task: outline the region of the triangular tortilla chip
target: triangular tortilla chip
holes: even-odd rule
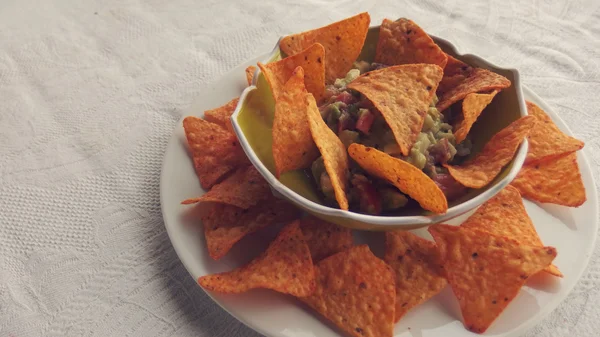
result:
[[[258,63],[259,67],[265,76],[273,94],[274,99],[277,100],[283,90],[284,85],[289,79],[296,68],[300,66],[304,71],[304,81],[306,89],[319,101],[324,94],[325,86],[325,71],[324,62],[325,50],[321,44],[315,43],[299,53],[275,62],[267,64]]]
[[[462,118],[454,126],[454,134],[457,144],[462,142],[468,134],[472,126],[486,106],[490,104],[490,103],[498,92],[497,90],[487,94],[472,93],[467,95],[463,101],[462,106]]]
[[[517,189],[509,185],[502,190],[495,196],[479,207],[476,212],[460,225],[469,229],[476,229],[488,232],[495,235],[511,238],[523,244],[527,245],[543,247],[542,242],[525,208],[520,194]],[[556,266],[552,265],[545,269],[546,272],[559,277],[563,276]]]
[[[403,18],[396,21],[384,19],[380,27],[379,38],[376,50],[375,58],[375,62],[381,63],[387,65],[414,64],[420,63],[433,64],[440,66],[442,69],[446,66],[447,60],[447,56],[425,31],[414,22],[408,19]]]
[[[257,68],[254,66],[249,66],[245,69],[246,77],[248,85],[252,85],[253,78]]]
[[[573,207],[581,206],[586,200],[586,193],[577,161],[577,157],[576,152],[555,160],[524,165],[518,175],[511,183],[521,194],[524,198],[544,203],[550,203]]]
[[[202,188],[209,189],[229,172],[243,165],[250,165],[249,161],[242,149],[235,135],[218,125],[199,118],[190,116],[184,119],[183,124],[193,160],[195,169],[200,181]]]
[[[348,88],[358,91],[371,101],[375,107],[379,110],[391,129],[403,155],[408,155],[410,150],[422,128],[425,116],[442,75],[442,70],[439,66],[428,64],[409,64],[389,67],[365,73],[347,85]]]
[[[292,75],[285,85],[279,97],[276,101],[272,133],[272,150],[275,166],[276,176],[280,177],[282,173],[289,171],[300,169],[309,168],[313,162],[319,157],[319,152],[312,138],[307,117],[307,109],[318,109],[312,95],[308,93],[304,85],[304,73],[302,67],[297,67]],[[314,108],[311,104],[315,104]]]
[[[512,82],[503,76],[482,68],[475,68],[470,72],[469,76],[457,85],[442,95],[439,100],[436,106],[441,113],[453,104],[465,98],[469,93],[486,92],[502,89],[509,87]]]
[[[301,228],[310,250],[313,261],[316,263],[325,258],[339,252],[349,249],[353,245],[352,233],[350,229],[336,225],[312,216],[309,216],[301,220]]]
[[[447,284],[443,271],[440,258],[435,243],[419,237],[407,231],[386,232],[386,247],[384,259],[395,273],[396,294],[395,315],[395,322],[399,321],[407,312],[439,293]]]
[[[492,235],[487,232],[440,224],[429,227],[429,231],[434,238],[439,249],[447,279],[460,305],[465,327],[472,332],[483,333],[503,311],[510,302],[516,297],[527,278],[550,265],[556,255],[556,249],[552,247],[539,247],[523,245],[514,240],[499,236]]]
[[[584,144],[582,141],[564,134],[554,123],[548,115],[540,108],[532,102],[526,101],[528,114],[536,117],[538,121],[530,133],[528,138],[529,146],[528,152],[526,160],[526,164],[555,159],[569,153],[577,151],[583,148]]]
[[[482,188],[488,184],[496,177],[503,167],[511,161],[519,146],[536,122],[535,117],[531,116],[525,116],[515,121],[508,126],[497,133],[487,142],[481,151],[471,160],[459,166],[455,166],[444,164],[453,178],[464,186],[472,188]]]
[[[370,20],[369,14],[365,12],[335,23],[316,29],[284,37],[279,44],[282,51],[288,55],[293,55],[298,53],[315,43],[321,44],[325,49],[325,75],[327,83],[332,83],[338,78],[344,78],[346,74],[352,67],[353,63],[357,58],[361,51],[368,31]]]
[[[328,257],[315,266],[316,288],[311,296],[299,298],[304,302],[351,336],[362,337],[391,337],[393,333],[395,292],[393,273],[388,265],[371,253],[368,246],[362,245]]]
[[[240,98],[234,98],[223,106],[213,109],[204,111],[204,120],[217,124],[229,130],[229,126],[231,123],[230,118],[238,104]]]
[[[366,171],[370,174],[387,181],[395,186],[402,192],[408,195],[419,203],[422,208],[439,214],[447,212],[448,206],[447,199],[442,191],[434,181],[422,171],[409,163],[400,159],[391,156],[374,148],[366,147],[357,143],[352,143],[348,149],[348,153],[353,160]]]
[[[455,87],[463,81],[468,77],[469,77],[474,68],[450,55],[446,54],[448,60],[444,69],[443,77],[438,87],[437,92],[437,96],[442,96],[446,92],[450,90]]]
[[[251,289],[260,288],[270,289],[295,296],[308,296],[315,290],[315,272],[309,250],[296,220],[282,229],[280,233],[263,254],[246,265],[233,271],[199,277],[198,283],[206,289],[217,292],[235,294],[245,292]]]

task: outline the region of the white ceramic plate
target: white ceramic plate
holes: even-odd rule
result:
[[[566,297],[583,273],[592,254],[598,227],[598,203],[594,181],[584,150],[577,154],[583,180],[587,190],[587,202],[578,208],[538,204],[525,201],[526,207],[544,244],[556,247],[559,253],[555,263],[565,275],[564,279],[552,278],[532,278],[517,297],[485,334],[491,336],[518,336],[538,322],[555,308]],[[202,195],[202,191],[186,148],[185,136],[180,122],[175,129],[166,150],[161,177],[161,205],[166,229],[179,258],[194,279],[204,275],[228,270],[245,263],[260,253],[275,236],[276,227],[246,237],[236,245],[228,255],[218,262],[211,259],[207,253],[201,227],[192,207],[180,205],[181,200]],[[265,290],[257,290],[239,295],[208,294],[222,307],[235,317],[253,329],[267,336],[296,337],[317,337],[339,336],[338,330],[292,297]],[[395,328],[395,337],[444,337],[477,336],[463,328],[457,303],[448,287],[431,300],[409,312]],[[204,91],[184,115],[202,116],[204,110],[220,106],[241,93],[246,84],[244,68],[268,56],[263,55],[236,68]],[[373,251],[381,256],[383,241],[382,233],[355,232],[355,243],[369,243]],[[536,103],[549,114],[562,131],[572,134],[562,120],[532,91],[524,87],[525,98]],[[461,223],[470,213],[455,219],[450,223]],[[424,229],[416,232],[428,236]]]

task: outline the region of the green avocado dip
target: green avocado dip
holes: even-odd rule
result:
[[[397,158],[407,161],[431,177],[444,193],[449,202],[467,193],[466,188],[456,182],[442,165],[448,163],[453,164],[460,163],[470,152],[471,144],[468,138],[457,146],[451,125],[445,122],[445,116],[436,109],[437,97],[433,99],[427,112],[421,131],[408,156],[402,156],[391,130],[379,112],[370,101],[354,90],[347,89],[346,85],[363,73],[386,67],[384,64],[359,62],[342,78],[336,80],[334,84],[326,87],[325,98],[319,107],[322,118],[332,131],[336,133],[346,148],[353,143],[358,143],[375,148]],[[375,215],[397,211],[409,204],[410,199],[393,185],[371,176],[350,159],[348,199],[351,211]],[[314,161],[310,170],[318,188],[322,193],[326,203],[332,205],[336,204],[334,192],[330,178],[326,171],[322,157]]]

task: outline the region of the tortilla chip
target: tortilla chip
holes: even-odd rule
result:
[[[384,259],[395,273],[396,296],[395,309],[395,322],[399,321],[408,311],[426,301],[437,294],[446,286],[447,282],[444,276],[438,251],[435,243],[419,237],[407,231],[396,231],[394,232],[386,232],[386,249]]]
[[[472,126],[486,106],[490,104],[490,103],[498,92],[497,90],[487,94],[482,94],[472,93],[467,95],[463,101],[462,106],[462,119],[457,122],[454,126],[454,133],[457,144],[462,142],[468,134]]]
[[[576,152],[556,160],[524,165],[518,175],[511,183],[521,194],[524,198],[544,203],[550,203],[573,207],[577,207],[586,202],[586,193],[577,161],[577,157]]]
[[[469,76],[457,85],[442,95],[441,96],[436,106],[441,113],[453,104],[463,99],[470,93],[487,92],[494,90],[499,90],[509,87],[512,82],[503,76],[482,68],[475,68],[470,72]]]
[[[528,277],[549,266],[556,256],[556,249],[552,247],[541,247],[522,245],[516,241],[508,238],[494,235],[481,231],[458,227],[438,224],[429,227],[429,231],[438,245],[447,279],[460,305],[465,327],[472,332],[483,333],[517,295]]]
[[[582,149],[584,145],[582,141],[564,134],[554,123],[548,115],[538,106],[531,102],[526,101],[528,114],[536,117],[538,121],[535,126],[531,131],[528,138],[529,148],[526,160],[526,164],[537,162],[544,160],[551,160]]]
[[[337,136],[327,125],[323,120],[319,111],[313,98],[309,97],[309,100],[313,100],[309,106],[307,113],[311,132],[313,139],[317,146],[323,158],[325,168],[331,180],[337,202],[342,210],[348,210],[348,201],[346,193],[348,188],[348,159],[345,146]]]
[[[487,185],[496,177],[503,167],[511,161],[518,147],[529,132],[536,122],[535,117],[531,116],[525,116],[515,121],[494,135],[485,145],[481,151],[472,159],[460,166],[455,166],[444,164],[453,178],[464,186],[472,188],[481,188]]]
[[[316,263],[325,258],[336,253],[349,249],[353,243],[352,233],[350,229],[342,227],[312,216],[310,216],[301,220],[301,229],[303,233],[310,250],[313,262]]]
[[[213,259],[217,260],[226,255],[233,245],[247,235],[270,225],[291,221],[297,217],[300,213],[294,206],[284,201],[273,196],[269,196],[266,200],[246,210],[237,207],[219,203],[211,203],[201,204],[201,220],[203,224],[206,243],[209,254]]]
[[[448,54],[446,54],[448,60],[445,68],[443,77],[438,87],[437,92],[437,96],[442,96],[446,92],[450,90],[455,87],[463,81],[468,77],[469,77],[474,68],[467,64],[459,60]]]
[[[325,86],[325,69],[324,65],[325,49],[321,44],[316,43],[297,54],[285,58],[276,62],[267,64],[257,63],[263,73],[271,89],[271,90],[276,101],[284,89],[285,83],[290,79],[295,69],[299,66],[303,68],[305,74],[304,81],[306,89],[319,101],[324,94]]]
[[[517,189],[509,185],[502,190],[495,196],[478,208],[476,212],[460,225],[468,229],[475,229],[491,233],[495,235],[502,236],[513,239],[523,244],[533,246],[543,247],[542,242],[524,206],[521,195]],[[544,270],[551,274],[559,277],[563,276],[556,266],[551,265]]]
[[[443,192],[433,180],[419,169],[407,162],[389,155],[374,148],[366,147],[357,143],[352,143],[348,149],[349,156],[353,159],[366,171],[370,174],[387,181],[395,186],[402,192],[408,195],[413,199],[417,201],[422,208],[439,214],[447,212],[448,206],[447,200]]]
[[[372,253],[367,245],[360,245],[322,260],[315,268],[316,288],[311,296],[299,298],[304,302],[351,336],[364,337],[391,337],[393,333],[395,292],[394,285],[394,277],[390,267]]]
[[[252,66],[248,66],[245,70],[247,82],[249,86],[252,85],[253,78],[257,68],[256,67],[251,65]]]
[[[308,247],[299,226],[299,221],[297,220],[283,228],[277,237],[269,246],[263,254],[246,265],[231,271],[212,275],[203,276],[198,279],[198,283],[206,289],[216,292],[234,294],[246,292],[251,289],[260,288],[270,289],[295,296],[308,296],[315,290],[315,272]]]
[[[408,155],[411,148],[421,130],[427,110],[432,100],[439,82],[442,76],[442,68],[435,65],[425,64],[412,64],[388,67],[378,70],[367,72],[348,84],[348,88],[358,91],[369,99],[380,112],[391,129],[403,155]]]
[[[315,101],[311,94],[307,93],[304,83],[304,72],[301,67],[297,67],[292,76],[285,85],[283,90],[275,104],[275,111],[272,132],[272,150],[275,166],[276,176],[280,177],[282,173],[289,171],[311,167],[313,161],[319,157],[319,152],[312,138],[306,112],[309,109],[317,109]],[[314,103],[314,107],[310,105]]]
[[[346,74],[352,67],[353,63],[359,55],[362,49],[368,30],[370,22],[370,18],[369,14],[365,12],[335,23],[316,29],[297,34],[287,36],[281,39],[279,46],[282,51],[288,55],[294,55],[309,47],[315,43],[321,44],[325,49],[325,76],[327,83],[333,83],[338,78],[344,78]]]
[[[243,165],[250,165],[249,161],[242,149],[235,135],[225,130],[218,125],[193,116],[189,116],[184,119],[183,124],[193,160],[195,169],[200,181],[202,188],[209,189],[229,172]]]
[[[230,123],[230,118],[234,111],[239,101],[239,98],[234,98],[224,105],[214,109],[204,111],[204,120],[217,124],[227,129]]]
[[[446,66],[447,60],[447,56],[425,31],[414,22],[408,19],[403,18],[396,21],[384,19],[380,27],[379,38],[375,55],[375,62],[381,63],[387,65],[413,64],[422,63],[439,65],[442,69]]]

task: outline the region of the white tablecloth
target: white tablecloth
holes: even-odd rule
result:
[[[598,180],[600,147],[600,0],[587,0],[487,1],[400,1],[312,0],[308,1],[86,0],[57,1],[9,0],[0,2],[0,336],[258,336],[214,304],[189,276],[173,250],[162,223],[159,200],[159,175],[165,144],[182,113],[203,88],[242,61],[269,50],[279,35],[319,26],[368,9],[375,24],[386,17],[410,17],[430,32],[455,42],[462,51],[476,53],[493,62],[520,69],[525,83],[553,107],[584,142]],[[600,256],[598,248],[586,273],[565,302],[526,336],[598,336],[600,329]]]

